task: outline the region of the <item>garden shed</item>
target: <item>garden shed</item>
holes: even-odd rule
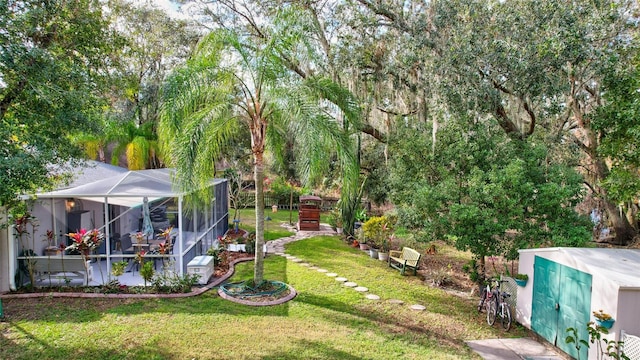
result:
[[[640,260],[640,250],[604,248],[543,248],[519,250],[519,273],[527,274],[529,278],[525,286],[518,288],[516,320],[575,358],[579,356],[573,344],[566,344],[567,328],[579,328],[579,338],[588,341],[587,323],[595,320],[592,312],[601,310],[613,317],[614,323],[606,336],[608,340],[621,341],[623,332],[632,335],[640,335]],[[583,346],[580,352],[580,359],[596,358],[595,345],[590,349]],[[632,347],[640,345],[629,342],[627,350],[632,351]]]

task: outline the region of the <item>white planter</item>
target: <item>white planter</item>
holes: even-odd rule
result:
[[[381,261],[388,261],[389,253],[384,252],[378,252],[378,259]]]
[[[246,245],[244,244],[230,244],[226,247],[229,251],[238,252],[244,252],[246,249]]]
[[[246,250],[246,244],[230,244],[227,246],[227,250],[235,252],[245,252]],[[263,252],[265,252],[266,254],[267,249],[266,245],[267,244],[263,245]]]

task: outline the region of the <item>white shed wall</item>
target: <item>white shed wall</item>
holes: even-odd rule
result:
[[[591,311],[602,310],[610,315],[616,320],[608,335],[602,337],[612,340],[618,341],[620,337],[620,331],[624,330],[631,334],[640,334],[640,288],[624,289],[618,283],[611,278],[612,273],[608,270],[607,261],[612,260],[596,251],[593,258],[586,259],[573,253],[573,249],[555,248],[546,248],[548,249],[521,250],[519,260],[519,273],[527,273],[529,277],[526,287],[519,287],[518,292],[516,314],[516,320],[524,326],[531,329],[532,301],[534,278],[534,267],[535,255],[592,275]],[[595,346],[589,351],[589,359],[596,357]],[[634,272],[633,265],[630,264],[629,271]],[[583,252],[590,249],[578,249]]]

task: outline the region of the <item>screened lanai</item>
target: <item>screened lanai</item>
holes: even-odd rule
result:
[[[61,244],[68,245],[69,240],[66,234],[81,229],[98,229],[104,233],[105,239],[99,248],[90,255],[93,267],[101,267],[93,270],[93,281],[89,284],[98,285],[111,279],[111,266],[114,261],[124,260],[129,262],[125,276],[118,280],[128,279],[137,285],[135,256],[142,251],[146,260],[164,264],[171,263],[176,273],[182,275],[186,272],[187,264],[196,256],[204,254],[210,247],[215,246],[218,236],[223,236],[228,227],[228,200],[227,179],[213,179],[209,188],[216,195],[210,204],[196,204],[187,193],[177,191],[173,181],[174,173],[173,169],[154,169],[148,170],[130,171],[66,189],[36,194],[31,213],[38,219],[38,226],[33,232],[33,239],[30,244],[21,244],[17,239],[15,246],[17,258],[24,254],[25,247],[30,248],[36,256],[59,255]],[[156,250],[160,241],[159,234],[171,227],[170,236],[174,244],[169,254],[159,254]],[[53,246],[45,241],[39,241],[34,239],[44,239],[47,231],[53,231],[55,242]],[[133,238],[140,232],[145,234],[144,240],[139,243]]]

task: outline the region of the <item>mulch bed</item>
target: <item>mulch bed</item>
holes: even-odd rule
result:
[[[242,252],[237,252],[225,251],[222,256],[227,258],[219,264],[216,264],[213,275],[215,279],[216,278],[220,277],[227,273],[229,269],[229,264],[233,261],[238,259],[253,258],[253,254],[250,254]]]

